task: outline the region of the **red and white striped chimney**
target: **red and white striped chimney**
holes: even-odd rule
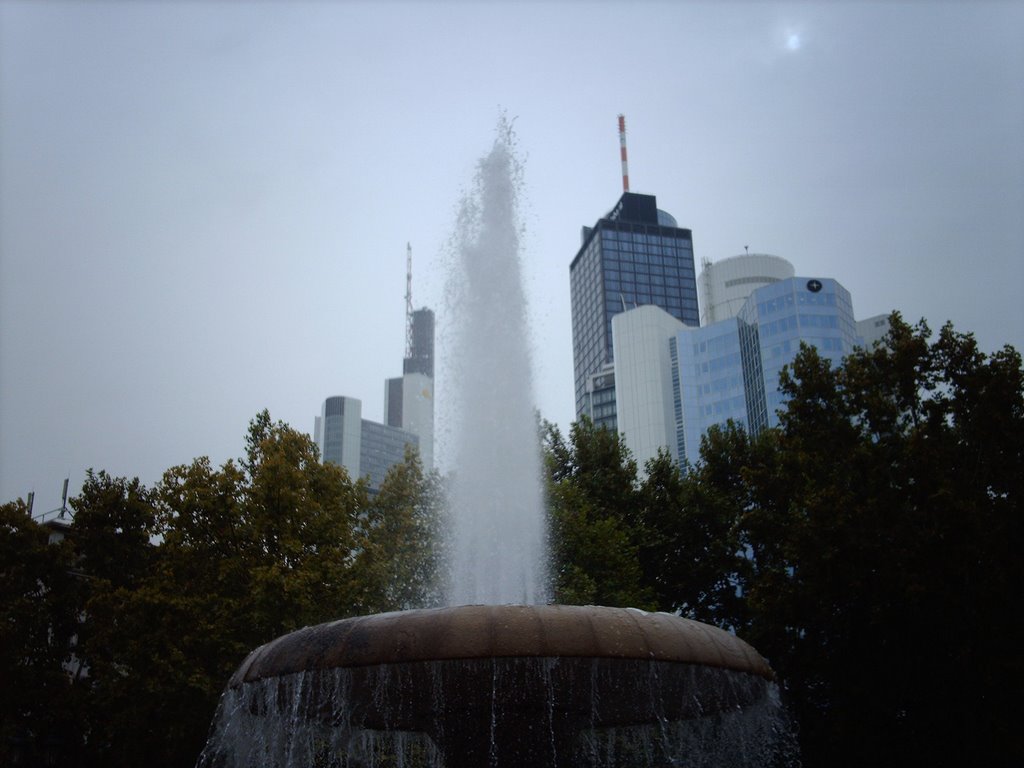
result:
[[[629,184],[627,154],[626,139],[625,118],[623,114],[619,114],[618,119],[622,170],[623,188],[624,193],[629,191]]]

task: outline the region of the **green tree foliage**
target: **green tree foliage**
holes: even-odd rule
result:
[[[440,572],[444,554],[443,544],[444,500],[439,478],[435,475],[424,473],[418,454],[408,447],[404,462],[390,468],[379,492],[368,505],[366,513],[360,516],[356,530],[357,545],[354,571],[362,576],[360,602],[364,613],[440,605],[442,597]]]
[[[886,343],[854,353],[836,367],[806,346],[782,375],[781,386],[788,399],[777,427],[752,436],[732,422],[712,429],[703,437],[700,462],[683,472],[664,454],[649,462],[641,479],[619,439],[584,422],[574,426],[568,442],[550,427],[546,439],[555,564],[560,598],[572,602],[641,603],[649,597],[656,607],[733,629],[767,656],[779,675],[799,724],[805,765],[852,766],[887,761],[915,765],[1024,765],[1024,751],[1015,733],[1019,692],[1024,689],[1024,621],[1020,614],[1024,572],[1021,485],[1024,480],[1024,376],[1019,353],[1008,347],[989,355],[981,352],[973,338],[946,325],[934,338],[926,324],[909,325],[894,313]]]
[[[73,559],[69,543],[48,544],[48,530],[30,521],[28,507],[20,500],[0,506],[0,692],[0,764],[12,765],[14,753],[24,755],[27,760],[42,759],[41,749],[57,750],[61,739],[78,737],[82,703],[73,686],[73,678],[76,668],[73,652],[78,627],[79,581],[71,572]]]
[[[231,673],[251,649],[295,628],[352,615],[436,601],[436,542],[441,511],[436,477],[424,473],[415,452],[390,472],[377,495],[371,496],[365,480],[352,480],[340,466],[321,464],[313,441],[262,412],[250,424],[243,458],[215,469],[205,457],[168,470],[155,488],[90,471],[80,495],[71,502],[76,514],[72,534],[61,546],[46,546],[46,531],[29,520],[21,502],[0,507],[0,605],[3,690],[28,690],[24,697],[4,696],[0,765],[57,732],[57,764],[108,766],[192,766],[202,746],[220,693]]]
[[[653,607],[653,592],[643,586],[639,552],[643,537],[640,525],[641,503],[636,464],[630,457],[621,437],[584,419],[572,426],[568,444],[555,426],[547,424],[544,431],[555,602],[567,604],[595,604],[613,606]]]
[[[740,580],[744,606],[734,623],[771,661],[784,680],[801,724],[806,765],[854,765],[877,760],[879,755],[914,765],[1019,764],[1024,754],[1012,730],[1016,693],[1024,688],[1019,650],[1024,634],[1018,610],[1024,579],[1020,495],[1024,466],[1024,384],[1020,357],[1011,347],[985,356],[971,337],[944,326],[934,341],[925,323],[910,327],[896,314],[886,344],[853,353],[837,368],[806,347],[782,376],[781,385],[789,399],[778,428],[749,441],[727,432],[710,433],[693,480],[699,492],[729,498],[719,517],[734,527],[750,567]]]
[[[644,520],[649,542],[642,553],[645,560],[645,581],[656,590],[658,608],[712,624],[742,630],[745,618],[740,590],[749,573],[749,561],[744,555],[744,542],[733,511],[749,506],[737,473],[751,460],[752,446],[743,430],[730,423],[722,428],[712,428],[705,439],[706,444],[713,445],[728,459],[715,466],[701,464],[685,476],[667,454],[662,453],[648,464],[644,492]]]

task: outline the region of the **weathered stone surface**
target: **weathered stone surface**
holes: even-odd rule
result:
[[[292,632],[253,651],[232,677],[231,685],[308,670],[346,668],[395,663],[467,659],[537,657],[629,659],[689,663],[744,672],[771,679],[773,675],[767,663],[749,644],[718,628],[668,614],[594,606],[475,606],[406,611],[345,619]]]

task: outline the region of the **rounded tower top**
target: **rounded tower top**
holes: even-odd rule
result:
[[[795,276],[795,270],[792,264],[782,257],[759,253],[748,253],[725,258],[715,263],[705,262],[698,280],[698,287],[701,311],[700,322],[702,326],[736,316],[746,300],[755,289]]]

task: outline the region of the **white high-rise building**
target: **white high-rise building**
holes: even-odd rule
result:
[[[329,461],[344,467],[352,478],[361,477],[361,401],[355,398],[340,396],[327,397],[322,405],[321,415],[315,419],[314,440],[318,445],[323,463]]]
[[[756,288],[793,277],[795,273],[793,265],[783,258],[773,255],[756,253],[733,256],[713,263],[704,260],[702,270],[697,282],[700,302],[700,325],[705,326],[715,322],[737,316],[747,298]]]
[[[701,438],[709,427],[732,419],[754,433],[777,424],[777,411],[786,403],[778,387],[779,371],[796,356],[802,342],[813,346],[836,365],[857,346],[861,346],[884,333],[887,323],[883,316],[855,322],[850,294],[835,279],[792,276],[793,266],[780,257],[752,254],[706,266],[699,280],[707,306],[702,307],[704,317],[715,316],[715,321],[699,326],[685,324],[653,304],[629,309],[612,317],[612,333],[618,421],[617,428],[640,467],[663,449],[681,463],[698,461]]]
[[[888,332],[890,328],[889,315],[883,314],[867,318],[857,321],[856,328],[858,336],[862,339],[862,345],[869,350],[876,342],[881,342]]]
[[[673,402],[673,386],[669,339],[687,326],[655,305],[647,305],[612,316],[612,338],[615,351],[615,378],[618,403],[617,430],[626,436],[626,441],[639,467],[656,456],[659,448],[667,448],[678,463],[680,458],[677,448]]]

